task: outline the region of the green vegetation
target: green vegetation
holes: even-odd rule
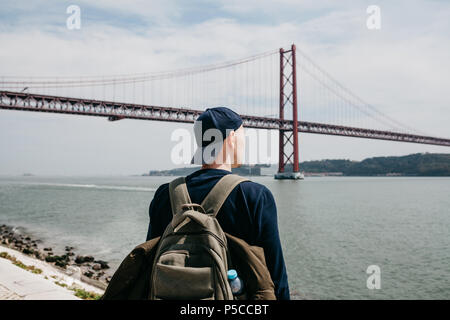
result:
[[[69,286],[66,284],[62,283],[58,281],[54,281],[54,283],[62,287],[66,288]]]
[[[343,160],[330,160],[306,161],[300,163],[300,170],[306,173],[341,173],[345,176],[379,176],[390,175],[413,176],[450,176],[450,154],[424,153],[418,153],[405,156],[375,157],[365,159],[361,161]],[[144,175],[157,176],[183,176],[188,175],[200,169],[200,167],[191,167],[187,168],[179,168],[170,170],[152,171]],[[257,176],[261,175],[261,169],[271,167],[268,165],[255,165],[253,166],[245,165],[237,169],[233,169],[233,173],[246,176],[247,175]],[[286,171],[292,170],[292,165],[285,166]],[[275,172],[276,168],[272,164],[272,168]]]
[[[42,270],[33,266],[28,266],[23,263],[7,253],[8,252],[0,252],[0,258],[8,259],[9,260],[15,265],[23,269],[31,272],[35,274],[41,274],[42,272]]]
[[[75,292],[75,296],[85,300],[98,300],[100,299],[102,295],[97,294],[90,292],[87,291],[83,289],[71,289]]]
[[[450,176],[450,154],[434,154],[428,153],[422,154],[418,153],[405,156],[395,157],[377,157],[365,159],[361,161],[339,160],[308,161],[300,163],[300,167],[302,171],[310,173],[341,172],[346,176],[366,176],[389,175],[424,176]]]
[[[101,295],[78,288],[74,287],[68,287],[68,285],[64,283],[62,283],[58,281],[54,281],[54,283],[62,287],[67,288],[70,290],[74,291],[74,295],[82,299],[87,300],[99,300],[101,297]]]

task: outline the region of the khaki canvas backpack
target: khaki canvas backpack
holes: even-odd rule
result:
[[[163,244],[163,237],[156,237],[138,245],[127,255],[113,275],[101,300],[176,299],[220,299],[231,299],[230,292],[225,276],[224,270],[232,268],[236,269],[243,280],[247,299],[252,300],[276,300],[274,284],[267,267],[263,248],[249,244],[242,239],[226,233],[224,238],[215,216],[232,189],[244,179],[228,174],[226,180],[216,183],[216,190],[208,195],[209,200],[202,203],[203,210],[199,209],[203,217],[191,212],[193,207],[200,208],[196,205],[182,206],[190,202],[189,197],[182,178],[175,180],[171,187],[173,193],[182,193],[183,197],[171,196],[172,208],[179,208],[172,211],[181,215],[175,221],[175,227],[170,224],[167,228],[166,233],[177,234],[166,238]],[[200,255],[194,254],[197,243],[182,249],[185,243],[190,243],[194,234],[182,236],[181,232],[189,232],[199,232],[197,237],[202,239],[201,243],[205,243]],[[205,221],[207,228],[201,227],[203,223],[197,223],[193,216],[197,217],[200,222]],[[218,236],[221,242],[213,236],[203,231],[210,231]],[[191,268],[187,274],[180,271],[185,268]],[[199,281],[205,281],[207,285],[200,284]],[[213,196],[217,191],[220,196]],[[220,245],[225,242],[225,249]],[[206,215],[203,211],[211,212]],[[193,278],[187,275],[194,274]],[[213,230],[208,226],[213,226]]]
[[[227,277],[227,271],[232,267],[227,242],[227,238],[217,220],[216,215],[231,192],[237,185],[247,179],[232,174],[228,174],[219,180],[200,205],[191,202],[184,177],[177,178],[169,184],[169,189],[173,218],[161,238],[154,259],[150,281],[150,299],[173,299],[195,300],[199,299],[206,300],[230,300],[234,298]]]

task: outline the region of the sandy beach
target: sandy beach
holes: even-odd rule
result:
[[[24,254],[0,244],[0,300],[66,300],[89,299],[97,299],[102,295],[103,290],[80,280],[81,276],[81,269],[71,266],[64,270],[56,268],[51,264]]]

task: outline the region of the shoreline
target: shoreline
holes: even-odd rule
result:
[[[102,292],[105,290],[111,277],[107,272],[109,268],[108,262],[96,259],[90,255],[84,256],[76,254],[73,247],[67,246],[62,254],[54,252],[53,248],[47,246],[39,239],[34,238],[26,233],[26,230],[20,227],[14,227],[3,224],[0,227],[0,252],[4,251],[13,256],[16,256],[19,260],[24,259],[33,265],[38,265],[50,269],[54,272],[64,275],[90,287],[94,287]],[[9,253],[6,249],[12,250]]]
[[[103,294],[104,290],[83,281],[70,268],[64,271],[49,263],[0,244],[0,268],[3,272],[0,276],[0,300],[7,299],[20,299],[43,300],[49,299],[54,300],[81,299],[93,300],[98,298]]]

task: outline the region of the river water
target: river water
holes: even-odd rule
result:
[[[378,177],[331,177],[309,178],[303,181],[279,181],[269,177],[253,177],[254,181],[264,184],[272,191],[277,202],[280,234],[283,246],[292,298],[309,299],[450,299],[450,178]],[[109,261],[113,270],[133,247],[145,240],[148,223],[148,206],[156,189],[160,184],[170,181],[172,177],[4,177],[0,178],[0,224],[23,227],[27,233],[62,251],[65,245],[73,245],[78,254],[93,254],[96,258]],[[381,270],[379,274],[367,273],[368,266],[375,266]],[[368,289],[367,281],[370,276],[369,284],[380,283],[380,289]],[[378,277],[374,283],[373,277]]]

